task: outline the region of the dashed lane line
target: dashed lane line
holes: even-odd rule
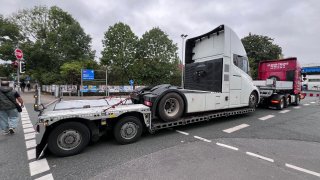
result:
[[[286,162],[285,166],[299,171],[309,174],[319,177],[320,177],[320,173],[315,172],[310,170],[305,169],[291,164],[287,164]]]
[[[269,115],[259,118],[259,120],[265,121],[265,120],[275,117],[274,115]]]
[[[239,149],[235,147],[228,145],[217,142],[216,145],[220,146],[234,150],[238,151]]]
[[[250,126],[251,125],[246,124],[242,124],[228,129],[223,130],[223,132],[230,133],[234,132],[239,130]]]
[[[270,158],[265,157],[251,152],[246,152],[246,154],[251,156],[256,157],[260,159],[265,160],[270,162],[274,162],[274,160]]]
[[[315,104],[317,102],[310,102],[311,104]]]
[[[283,114],[291,111],[292,110],[283,110],[278,113],[283,113]]]
[[[189,133],[177,130],[175,131],[177,132],[184,135],[189,135]]]
[[[210,142],[212,141],[198,136],[194,136],[194,138],[201,140],[205,142]]]
[[[309,106],[311,104],[302,104],[305,106]]]
[[[296,109],[300,109],[302,107],[300,106],[296,106],[292,108]]]
[[[35,132],[34,130],[28,114],[26,108],[23,108],[23,111],[21,115],[21,121],[23,128],[25,141],[27,152],[27,157],[29,161],[29,166],[30,174],[31,176],[35,176],[42,173],[49,172],[50,168],[46,159],[47,158],[44,158],[40,160],[36,160],[36,151],[35,146],[36,148]],[[42,176],[37,178],[37,180],[54,180],[54,179],[51,173],[47,173]]]

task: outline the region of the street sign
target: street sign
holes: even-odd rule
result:
[[[15,48],[15,55],[18,60],[21,60],[23,57],[23,51],[22,50],[17,48],[16,50]]]
[[[130,79],[132,80],[129,80],[129,84],[132,86],[134,84],[134,80]]]
[[[94,70],[88,69],[83,69],[82,72],[82,79],[85,80],[94,80]]]

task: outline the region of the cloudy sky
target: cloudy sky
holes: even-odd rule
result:
[[[255,0],[177,0],[76,0],[61,0],[57,1],[49,0],[1,0],[0,13],[6,16],[18,11],[20,9],[31,8],[36,5],[57,6],[70,13],[76,19],[77,19],[86,32],[92,37],[92,46],[97,52],[97,58],[101,56],[103,33],[116,22],[123,22],[129,25],[135,34],[140,37],[144,32],[149,30],[153,27],[159,27],[166,32],[173,41],[179,45],[179,55],[181,55],[181,34],[187,34],[191,37],[199,35],[209,31],[221,24],[229,25],[238,35],[241,38],[251,33],[255,34],[264,35],[274,38],[274,42],[283,48],[283,53],[285,57],[297,57],[302,64],[316,63],[320,63],[320,0],[267,0],[263,1]]]

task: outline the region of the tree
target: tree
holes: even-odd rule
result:
[[[250,64],[251,72],[253,79],[257,79],[257,68],[260,61],[265,60],[279,59],[282,55],[282,48],[276,44],[273,43],[274,39],[271,38],[267,36],[257,35],[249,33],[249,35],[241,39],[244,46],[248,56]]]
[[[147,32],[143,34],[139,42],[137,58],[137,62],[136,69],[137,74],[136,75],[142,84],[151,85],[161,84],[166,83],[177,82],[171,78],[174,78],[180,79],[178,66],[179,62],[177,51],[178,50],[177,45],[173,43],[173,41],[168,38],[168,35],[163,32],[160,28],[156,27]]]
[[[93,59],[95,52],[91,50],[91,40],[90,36],[86,34],[80,25],[70,14],[55,6],[48,8],[44,6],[37,6],[31,9],[25,9],[12,16],[11,21],[19,25],[24,35],[30,39],[29,43],[26,44],[23,50],[26,57],[24,58],[28,60],[28,72],[32,72],[33,76],[40,80],[40,82],[53,83],[60,79],[59,74],[60,68],[64,63],[74,61],[81,61],[84,59]],[[44,77],[44,74],[49,74],[55,77]]]
[[[76,61],[64,63],[60,68],[60,71],[62,79],[64,79],[64,81],[63,83],[71,84],[75,85],[80,84],[81,80],[81,69],[93,69],[97,70],[98,69],[98,65],[96,61],[92,60],[87,60],[83,61]]]
[[[136,53],[137,49],[138,38],[131,30],[129,26],[121,22],[119,22],[108,28],[104,35],[103,46],[104,48],[102,52],[101,63],[103,65],[107,65],[111,76],[118,77],[118,81],[114,81],[114,77],[110,79],[115,83],[127,84],[129,80],[133,77],[133,67]]]

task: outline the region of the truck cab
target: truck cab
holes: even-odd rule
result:
[[[243,44],[234,31],[226,25],[221,25],[211,31],[202,35],[186,40],[185,61],[185,67],[184,88],[167,85],[160,85],[150,89],[145,89],[139,92],[140,98],[133,96],[134,102],[141,102],[151,107],[154,115],[165,121],[174,121],[186,114],[227,109],[245,107],[255,107],[259,100],[258,88],[254,85],[250,76],[250,69],[248,59]]]

